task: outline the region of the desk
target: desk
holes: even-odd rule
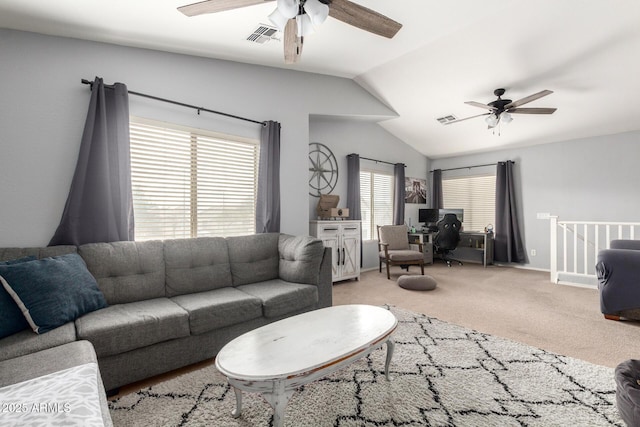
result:
[[[459,259],[462,261],[482,263],[485,267],[490,264],[493,264],[493,253],[494,233],[476,232],[460,232],[460,241],[456,249],[451,252],[453,258]]]
[[[424,264],[433,264],[433,234],[427,233],[418,232],[416,233],[409,233],[409,241],[410,245],[417,245],[421,242],[423,244]]]

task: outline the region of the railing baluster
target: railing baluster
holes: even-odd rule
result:
[[[599,226],[600,225],[596,224],[594,225],[595,239],[594,259],[594,265],[598,264],[597,263],[598,254],[599,250]]]
[[[584,237],[583,242],[583,248],[584,254],[583,252],[584,263],[583,270],[585,275],[588,274],[588,225],[585,223],[583,226]]]
[[[574,235],[573,244],[573,272],[578,274],[577,263],[577,224],[573,224],[573,231]]]
[[[618,225],[618,239],[622,239],[623,238],[622,235],[622,225]]]
[[[610,247],[610,240],[611,242],[610,233],[610,224],[607,224],[606,227],[606,249],[609,249]]]
[[[629,225],[630,233],[630,240],[635,240],[635,229],[634,225]]]
[[[564,225],[563,226],[563,243],[564,257],[563,255],[564,265],[563,272],[567,272],[568,270],[567,261],[568,263],[567,248],[568,247],[567,240],[567,228],[566,224]]]

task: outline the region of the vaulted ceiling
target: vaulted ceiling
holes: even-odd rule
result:
[[[248,42],[247,37],[261,24],[270,24],[268,17],[277,4],[271,1],[239,9],[187,18],[176,8],[191,2],[182,0],[60,0],[44,2],[39,0],[0,0],[0,27],[113,43],[352,78],[398,113],[398,117],[380,123],[386,130],[427,156],[434,158],[640,130],[640,2],[636,0],[535,0],[461,0],[442,2],[427,0],[351,0],[401,22],[404,26],[392,40],[356,28],[329,17],[313,35],[306,37],[301,61],[292,65],[284,65],[281,35],[265,43]],[[482,117],[444,126],[435,119],[450,115],[461,118],[488,112],[464,101],[492,102],[495,88],[506,88],[504,97],[516,100],[545,89],[555,92],[530,103],[526,107],[557,107],[553,115],[513,115],[513,122],[489,130]]]

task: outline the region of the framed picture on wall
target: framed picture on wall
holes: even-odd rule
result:
[[[405,177],[405,203],[420,204],[426,204],[426,179],[414,178],[409,177]]]

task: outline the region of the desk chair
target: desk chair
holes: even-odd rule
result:
[[[451,261],[456,261],[459,265],[463,265],[461,261],[451,258],[448,256],[450,252],[456,249],[460,239],[460,233],[461,223],[457,218],[455,214],[445,214],[444,218],[437,223],[438,231],[434,238],[434,253],[439,254],[441,259],[446,262],[449,267],[451,267]]]
[[[410,265],[419,265],[421,268],[421,274],[424,275],[424,256],[422,243],[418,243],[419,249],[418,251],[410,249],[408,234],[408,229],[406,225],[386,225],[377,227],[378,239],[379,261],[379,272],[382,272],[382,262],[385,261],[387,273],[387,278],[390,279],[390,273],[389,271],[390,265],[399,265],[408,271]]]

